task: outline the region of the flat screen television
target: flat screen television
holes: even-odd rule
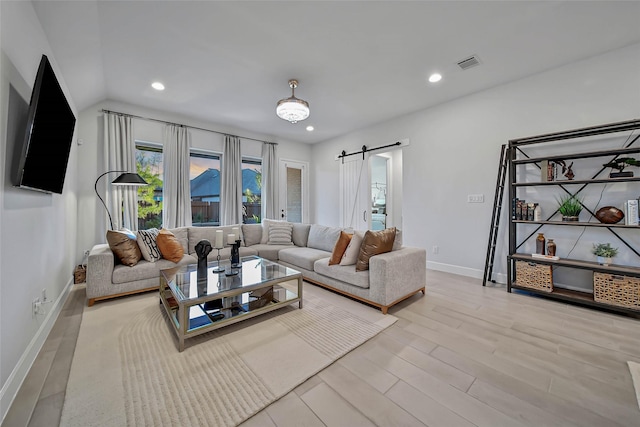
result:
[[[42,55],[31,96],[26,124],[26,129],[18,167],[15,169],[14,184],[18,187],[50,193],[62,193],[72,141],[76,119],[62,90],[46,55]]]

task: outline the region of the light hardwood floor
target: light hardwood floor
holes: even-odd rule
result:
[[[483,288],[478,280],[435,271],[428,271],[426,296],[414,296],[389,311],[399,319],[393,326],[350,353],[244,423],[243,427],[288,426],[535,426],[640,426],[640,414],[626,360],[640,362],[640,320],[522,294],[508,294],[501,284]],[[84,287],[78,286],[74,290],[10,412],[2,426],[58,426],[64,395],[64,390],[84,302]]]

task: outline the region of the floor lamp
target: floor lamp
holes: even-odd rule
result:
[[[112,171],[108,171],[99,176],[96,181],[94,187],[96,194],[102,203],[104,207],[107,212],[110,222],[111,230],[113,230],[113,225],[112,218],[106,204],[98,192],[97,186],[100,179],[104,176],[110,173],[122,173],[113,182],[112,180],[112,185],[129,186],[144,186],[149,184],[137,173],[132,173],[125,171],[120,171],[114,170]]]

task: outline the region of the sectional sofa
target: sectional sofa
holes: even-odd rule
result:
[[[330,227],[314,224],[292,224],[291,242],[287,244],[270,244],[268,231],[269,225],[278,222],[266,220],[261,224],[249,224],[214,227],[183,227],[170,230],[183,247],[184,255],[177,263],[164,259],[153,262],[142,260],[133,266],[122,265],[106,243],[93,246],[88,259],[86,288],[88,305],[93,305],[95,301],[151,290],[159,288],[159,270],[196,262],[195,245],[204,238],[214,243],[217,230],[223,230],[225,243],[228,234],[238,229],[242,229],[242,244],[240,248],[240,256],[257,255],[301,271],[306,281],[325,287],[379,308],[386,314],[389,307],[419,292],[425,293],[426,269],[426,250],[402,245],[400,232],[396,237],[392,251],[372,256],[369,261],[369,270],[357,271],[354,265],[329,265],[329,260],[342,231],[339,227]],[[220,250],[221,259],[230,258],[230,247]],[[217,253],[215,249],[207,256],[210,261],[216,260]]]

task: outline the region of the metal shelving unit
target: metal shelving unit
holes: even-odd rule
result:
[[[548,220],[536,221],[516,220],[513,211],[509,223],[509,254],[507,258],[507,290],[518,289],[547,297],[634,315],[640,316],[640,307],[631,308],[595,301],[592,293],[571,290],[563,288],[555,288],[550,292],[522,286],[515,282],[516,261],[524,261],[530,263],[570,268],[640,278],[640,268],[622,265],[601,265],[595,262],[575,259],[565,259],[553,260],[533,257],[529,254],[518,253],[518,249],[529,239],[533,237],[542,227],[557,226],[606,228],[640,258],[640,253],[615,231],[633,229],[640,231],[640,226],[620,224],[607,224],[596,222],[568,222]],[[550,181],[546,182],[517,182],[517,167],[530,164],[538,164],[545,160],[572,160],[601,157],[615,158],[640,152],[640,147],[633,144],[640,139],[640,135],[630,138],[624,148],[607,150],[577,152],[569,154],[552,155],[541,157],[530,157],[522,150],[523,146],[568,140],[592,136],[603,135],[640,129],[640,119],[622,122],[518,139],[509,141],[508,158],[508,178],[509,200],[515,200],[518,188],[537,186],[561,186],[564,191],[570,194],[577,194],[590,184],[605,183],[626,183],[640,182],[640,177],[614,178],[604,178],[599,176],[607,169],[603,168],[590,179]],[[518,244],[518,227],[524,224],[532,224],[537,226],[533,231],[527,230],[528,235]],[[585,210],[595,218],[595,214],[585,206]]]

